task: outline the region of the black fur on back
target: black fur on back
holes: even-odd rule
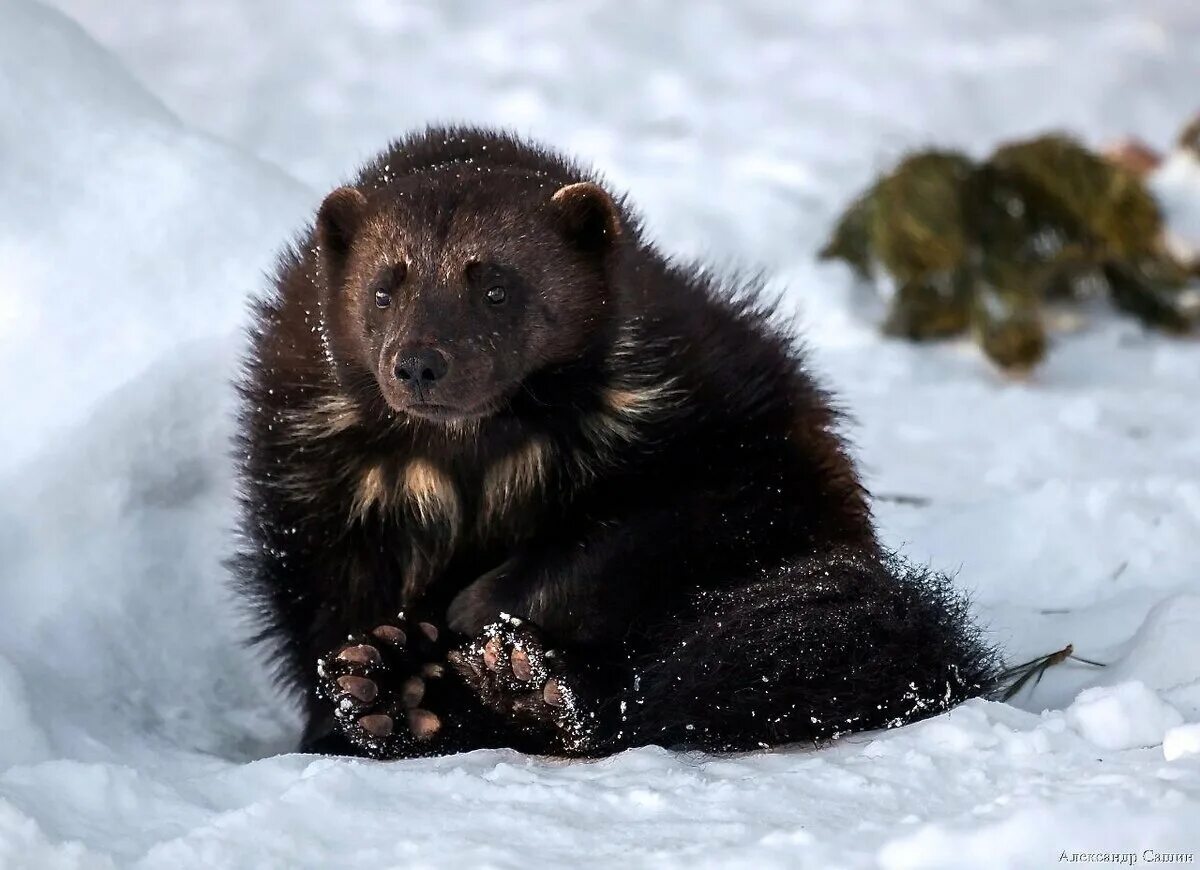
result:
[[[330,709],[314,695],[316,660],[346,638],[404,609],[443,627],[472,633],[500,610],[527,618],[554,644],[595,673],[596,753],[649,742],[727,750],[827,738],[846,731],[897,725],[941,711],[993,687],[997,663],[945,578],[887,557],[876,540],[866,494],[838,432],[839,417],[809,371],[795,336],[779,324],[756,286],[732,286],[698,267],[672,263],[643,238],[638,221],[621,199],[615,199],[621,234],[595,264],[607,301],[586,313],[586,340],[576,357],[534,372],[488,418],[447,426],[407,418],[384,403],[373,378],[335,349],[316,236],[311,230],[280,256],[273,292],[257,303],[241,388],[242,545],[233,565],[283,679],[308,700],[310,741],[331,728]],[[396,142],[364,168],[352,184],[369,198],[404,196],[436,224],[484,182],[531,209],[563,185],[601,179],[567,159],[505,133],[456,128],[427,130]],[[523,745],[518,737],[496,732],[472,745]]]

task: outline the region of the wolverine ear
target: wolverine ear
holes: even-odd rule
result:
[[[329,257],[329,262],[339,268],[344,263],[355,234],[359,228],[366,204],[366,197],[354,187],[339,187],[328,195],[321,204],[316,221],[317,238],[323,257]]]
[[[555,192],[551,199],[569,236],[585,249],[596,251],[607,249],[623,232],[618,208],[610,195],[596,183],[580,182],[564,186]]]

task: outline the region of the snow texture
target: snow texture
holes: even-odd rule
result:
[[[1180,148],[1169,154],[1161,167],[1152,178],[1152,188],[1170,221],[1167,241],[1170,252],[1184,263],[1200,263],[1200,200],[1193,192],[1200,188],[1200,153],[1190,149]]]
[[[209,0],[203,4],[58,0],[63,13],[27,0],[0,0],[0,612],[0,868],[748,866],[761,867],[1056,867],[1061,852],[1200,852],[1200,555],[1200,345],[1161,337],[1099,309],[1056,343],[1047,364],[1026,381],[1002,380],[967,342],[922,349],[878,337],[868,300],[840,268],[815,265],[812,255],[841,205],[906,148],[942,142],[982,153],[1003,138],[1063,127],[1096,142],[1131,132],[1165,145],[1198,107],[1200,8],[1191,0],[897,0],[889,3],[697,2],[493,4],[436,2]],[[497,123],[539,136],[595,162],[644,209],[650,229],[669,249],[765,271],[803,321],[816,363],[855,417],[853,434],[887,542],[960,575],[994,636],[1016,662],[1066,645],[1109,668],[1066,662],[1008,704],[975,701],[928,722],[811,747],[720,758],[645,748],[593,763],[568,763],[497,752],[389,764],[288,754],[298,727],[294,709],[270,688],[266,663],[239,645],[239,615],[223,584],[234,510],[228,436],[244,300],[325,191],[391,135],[439,119]],[[1182,235],[1194,234],[1194,211],[1172,177]]]
[[[1164,736],[1163,743],[1164,756],[1167,761],[1171,761],[1191,755],[1200,754],[1200,723],[1190,723],[1192,724],[1179,725],[1169,729]]]
[[[1183,723],[1182,715],[1141,682],[1135,681],[1112,687],[1096,687],[1084,690],[1066,711],[1067,722],[1083,737],[1099,747],[1114,750],[1163,745],[1165,732]]]

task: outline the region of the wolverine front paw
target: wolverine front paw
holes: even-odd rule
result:
[[[586,749],[590,742],[589,716],[583,712],[573,680],[559,653],[545,649],[538,631],[532,624],[502,613],[499,621],[489,624],[469,645],[448,654],[448,660],[483,705],[504,716],[510,717],[530,732],[545,731],[549,739],[551,751],[578,753]]]
[[[394,622],[379,625],[366,635],[351,636],[348,641],[318,661],[318,692],[333,703],[338,726],[348,740],[372,758],[392,758],[436,753],[445,729],[443,719],[432,707],[436,708],[436,686],[445,673],[444,652],[438,628],[431,623],[411,621],[400,614]]]

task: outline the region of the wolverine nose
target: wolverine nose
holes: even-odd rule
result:
[[[395,374],[397,379],[413,387],[427,387],[444,377],[450,367],[447,358],[441,351],[433,348],[423,348],[407,351],[403,351],[395,366]]]

